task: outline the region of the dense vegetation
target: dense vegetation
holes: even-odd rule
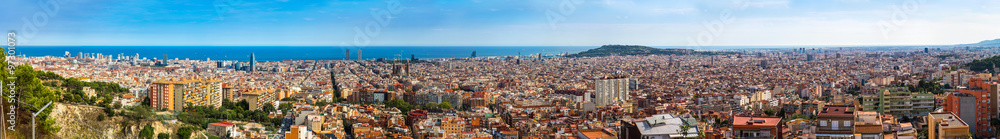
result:
[[[399,109],[402,112],[409,112],[410,110],[417,109],[429,110],[432,111],[437,112],[442,110],[453,109],[453,106],[448,102],[443,102],[439,104],[437,103],[427,103],[423,105],[412,105],[402,100],[398,99],[394,99],[389,101],[384,102],[384,103],[386,107],[395,108]]]
[[[909,91],[914,92],[930,92],[934,94],[943,94],[944,92],[943,88],[938,82],[938,80],[934,80],[930,81],[920,80],[917,84],[908,86]]]
[[[597,57],[617,55],[625,56],[630,55],[672,55],[670,54],[679,55],[685,55],[689,54],[704,55],[731,54],[732,53],[726,52],[718,52],[696,51],[688,49],[664,49],[654,48],[646,46],[634,45],[604,45],[600,47],[575,54],[570,55],[567,57]]]
[[[954,54],[948,54],[944,55],[940,55],[934,56],[942,60],[946,59],[950,57],[958,58],[958,56]]]
[[[74,103],[101,106],[107,108],[111,108],[113,97],[129,91],[115,83],[97,82],[87,82],[81,81],[75,78],[65,78],[51,72],[41,71],[34,70],[32,66],[28,64],[23,64],[15,67],[15,71],[13,76],[18,77],[14,80],[16,93],[21,95],[15,99],[19,100],[21,105],[19,108],[20,112],[29,113],[36,112],[50,102]],[[53,108],[49,107],[36,117],[40,126],[50,133],[58,132],[61,128],[53,126],[56,122],[48,117]],[[7,71],[7,63],[4,54],[0,54],[0,70]],[[95,96],[88,96],[83,90],[84,87],[94,88]],[[0,72],[0,78],[6,78],[12,76],[7,72]],[[114,111],[106,111],[110,116],[114,116]],[[104,119],[102,114],[97,120]],[[5,94],[4,99],[10,99]]]
[[[0,79],[3,79],[3,88],[13,90],[14,93],[3,91],[4,107],[17,105],[18,115],[25,114],[29,115],[32,113],[37,112],[48,103],[57,101],[61,99],[59,95],[43,85],[42,80],[39,75],[40,71],[36,71],[28,64],[12,66],[15,69],[9,69],[9,64],[6,60],[6,53],[0,53]],[[59,132],[60,127],[54,126],[55,120],[48,118],[53,108],[45,108],[36,118],[39,126],[44,129],[43,134],[47,131],[49,133]],[[11,100],[10,96],[15,96],[16,102],[11,102],[6,100]],[[5,86],[13,80],[14,87]],[[0,51],[5,51],[5,48],[0,48]],[[13,73],[7,72],[9,70],[15,71]],[[52,77],[50,75],[43,77]],[[9,77],[17,77],[15,78],[7,78]]]
[[[55,90],[60,102],[67,103],[83,104],[101,106],[109,106],[114,97],[129,92],[127,88],[122,87],[116,83],[102,82],[89,82],[81,81],[75,78],[64,78],[52,72],[39,71],[35,71],[25,71],[25,73],[29,73],[44,81],[43,85],[51,88]],[[84,91],[85,86],[94,90],[96,96],[88,96]]]
[[[972,62],[965,64],[965,66],[969,67],[970,70],[975,71],[982,71],[987,70],[985,71],[996,72],[993,69],[994,65],[1000,65],[1000,55],[996,55],[998,56],[990,57],[991,58],[973,60]]]
[[[235,102],[224,100],[221,107],[216,109],[209,106],[189,106],[184,108],[184,111],[178,113],[177,116],[178,120],[188,123],[199,125],[202,129],[207,128],[207,123],[221,122],[219,119],[235,120],[240,121],[254,121],[271,128],[279,126],[282,124],[282,117],[278,117],[272,118],[268,117],[268,113],[276,110],[274,106],[270,105],[266,105],[260,110],[251,110],[248,102],[244,100],[237,102]]]
[[[139,134],[139,138],[144,139],[153,139],[154,132],[155,128],[148,124],[141,129],[141,130]]]

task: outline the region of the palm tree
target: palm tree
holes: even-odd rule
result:
[[[686,124],[682,124],[680,127],[680,129],[678,129],[678,133],[679,131],[682,135],[682,136],[686,137],[688,134],[689,129],[691,128],[690,126]]]

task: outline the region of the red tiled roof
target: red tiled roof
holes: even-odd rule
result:
[[[208,123],[211,125],[219,126],[223,126],[223,127],[235,125],[234,123],[226,122],[219,122],[217,123]]]
[[[782,118],[776,117],[749,117],[735,116],[733,121],[733,125],[750,125],[747,121],[748,121],[752,118],[755,121],[759,120],[763,120],[763,123],[753,123],[752,125],[767,126],[774,126],[778,125],[781,119]]]

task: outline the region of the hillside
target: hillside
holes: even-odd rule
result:
[[[995,39],[993,40],[985,40],[977,43],[967,44],[963,44],[957,46],[1000,46],[1000,39]]]
[[[169,124],[151,119],[137,119],[126,114],[128,111],[121,111],[122,114],[105,118],[101,120],[105,113],[104,108],[95,106],[85,105],[79,105],[60,103],[53,103],[52,117],[56,121],[55,125],[63,128],[55,135],[61,138],[139,138],[139,135],[144,125],[151,125],[154,129],[154,133],[167,133],[177,137],[173,134],[179,128],[187,125],[182,123],[174,124]],[[199,131],[198,135],[202,134]]]
[[[977,59],[965,64],[964,66],[968,67],[970,70],[975,71],[984,71],[984,70],[993,72],[992,71],[994,66],[1000,66],[1000,55],[996,56],[984,59]]]
[[[697,51],[689,49],[664,49],[654,48],[646,46],[636,45],[604,45],[600,47],[575,54],[568,55],[568,57],[595,57],[612,56],[616,55],[620,56],[624,56],[641,55],[639,56],[648,55],[703,55],[732,54],[728,52],[719,52]]]

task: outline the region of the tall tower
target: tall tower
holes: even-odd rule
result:
[[[362,60],[362,56],[361,53],[362,55],[362,50],[360,49],[358,49],[358,56],[357,60]]]
[[[256,61],[255,57],[255,53],[251,53],[251,60],[248,68],[249,68],[248,70],[252,72],[253,71],[255,71]]]
[[[350,50],[348,49],[346,49],[345,58],[345,60],[350,60]]]
[[[168,63],[168,59],[167,54],[163,54],[163,58],[162,62],[163,66],[170,65]]]

